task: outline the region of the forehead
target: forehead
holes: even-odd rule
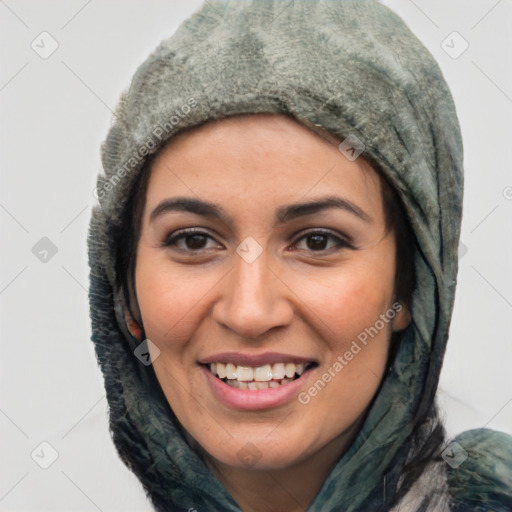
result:
[[[251,202],[257,201],[260,207],[323,195],[337,193],[363,205],[370,215],[378,216],[381,209],[381,189],[378,174],[362,156],[354,161],[348,160],[338,149],[339,140],[321,128],[316,132],[287,116],[265,113],[231,117],[212,121],[179,134],[169,141],[156,156],[152,164],[147,198],[153,204],[170,195],[190,195],[213,201],[248,207]]]
[[[191,145],[194,145],[197,151],[199,139],[218,143],[227,155],[233,146],[233,142],[237,142],[239,146],[242,144],[247,147],[258,142],[263,143],[258,149],[270,149],[274,140],[279,139],[280,143],[290,147],[306,144],[309,148],[315,145],[319,148],[337,146],[342,140],[321,127],[314,126],[308,127],[289,116],[283,114],[261,113],[236,115],[216,120],[211,120],[199,126],[191,128],[179,133],[171,139],[158,154],[157,159],[165,154],[182,152],[192,150]],[[295,147],[296,151],[300,153],[300,147]],[[257,148],[253,147],[253,151]]]

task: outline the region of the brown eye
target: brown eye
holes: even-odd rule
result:
[[[184,238],[187,248],[194,249],[203,249],[207,238],[203,235],[198,234],[194,234],[192,235],[186,235]]]
[[[335,235],[328,231],[320,230],[316,230],[308,233],[299,238],[296,244],[302,240],[306,240],[306,250],[316,252],[325,251],[333,247],[342,248],[352,248],[352,245],[345,240]],[[334,245],[328,248],[329,240],[335,241]]]
[[[165,247],[171,247],[173,246],[182,251],[188,251],[193,252],[203,250],[208,248],[206,246],[209,239],[214,240],[209,234],[203,231],[192,229],[178,231],[165,239],[162,245]]]

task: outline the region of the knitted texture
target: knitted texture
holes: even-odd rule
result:
[[[177,133],[210,120],[238,114],[265,112],[289,115],[308,127],[318,126],[341,138],[356,136],[364,145],[364,156],[378,164],[401,198],[418,244],[413,255],[417,280],[412,303],[412,319],[393,364],[355,441],[331,472],[307,512],[321,512],[385,510],[396,489],[401,470],[410,451],[414,426],[430,414],[446,347],[456,285],[463,188],[463,147],[456,112],[450,92],[436,61],[396,14],[374,1],[322,1],[236,0],[229,2],[207,2],[152,53],[139,68],[117,107],[115,121],[101,150],[104,173],[97,178],[99,205],[93,208],[89,234],[90,296],[92,339],[105,381],[113,440],[123,461],[139,478],[157,510],[241,511],[237,504],[184,439],[176,419],[158,385],[152,366],[145,366],[132,354],[138,343],[127,328],[120,300],[119,279],[116,270],[124,207],[145,161]],[[465,470],[463,465],[449,480],[456,490]],[[457,489],[456,500],[464,500]],[[479,452],[474,464],[485,455]]]

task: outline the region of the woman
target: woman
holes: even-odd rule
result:
[[[100,204],[93,212],[89,236],[92,336],[105,379],[113,438],[122,460],[138,476],[157,511],[254,511],[512,510],[512,440],[505,434],[485,429],[463,432],[453,442],[446,439],[434,400],[453,307],[462,206],[462,141],[451,94],[434,59],[394,13],[374,1],[261,1],[207,2],[139,67],[117,110],[116,120],[103,147],[104,176],[98,178],[97,192]]]

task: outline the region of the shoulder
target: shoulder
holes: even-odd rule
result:
[[[504,512],[512,511],[512,436],[501,432],[488,429],[476,429],[463,432],[450,442],[442,452],[442,456],[446,463],[446,480],[451,503],[451,510],[458,512],[473,510]]]
[[[389,512],[409,512],[416,509],[426,512],[512,512],[512,437],[504,433],[488,429],[476,429],[463,432],[445,444],[440,456],[430,461],[425,467],[423,472],[399,503]]]

